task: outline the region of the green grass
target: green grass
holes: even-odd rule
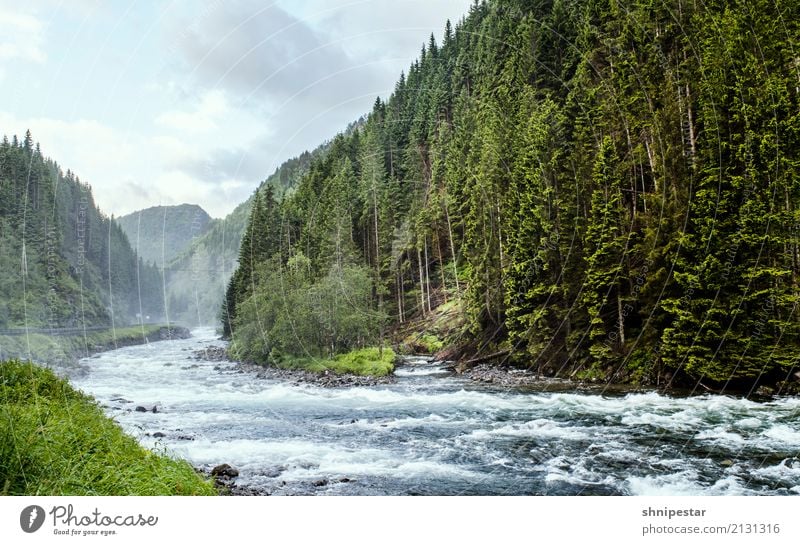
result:
[[[604,380],[605,374],[600,366],[598,362],[593,362],[589,368],[578,371],[575,376],[578,380],[591,382],[595,381],[599,381]]]
[[[166,326],[158,325],[146,325],[143,327],[137,326],[97,331],[87,331],[86,335],[52,336],[39,333],[32,333],[27,336],[23,335],[0,335],[0,360],[15,358],[24,359],[32,359],[36,361],[52,363],[67,363],[99,351],[143,342],[145,337],[155,340],[155,335]]]
[[[113,421],[106,416],[92,399],[76,391],[65,381],[50,371],[30,363],[7,361],[0,364],[0,492],[4,495],[215,495],[215,490],[211,482],[200,475],[186,462],[173,459],[162,453],[155,453],[142,447]]]
[[[444,346],[444,342],[435,335],[428,333],[424,333],[418,341],[425,349],[425,353],[432,354],[441,350]]]
[[[394,351],[389,348],[384,348],[382,352],[376,347],[371,347],[356,350],[328,359],[305,357],[305,358],[286,356],[274,362],[275,367],[287,369],[300,369],[312,372],[319,373],[328,370],[338,374],[343,374],[347,373],[364,376],[384,376],[393,373],[396,355]]]

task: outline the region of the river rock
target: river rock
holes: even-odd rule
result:
[[[148,408],[147,410],[144,406],[137,406],[135,409],[136,412],[148,412]]]
[[[225,348],[216,346],[210,346],[203,349],[193,351],[193,355],[195,359],[200,360],[214,362],[227,361],[227,354]]]
[[[264,477],[271,478],[275,478],[281,475],[287,468],[284,466],[279,466],[271,468],[266,470],[262,473]]]
[[[162,438],[166,436],[166,434],[162,432],[157,432],[153,433],[153,435],[154,438]]]
[[[313,487],[320,487],[327,486],[329,483],[328,479],[323,478],[312,482]]]
[[[312,384],[316,386],[327,388],[342,388],[360,386],[372,386],[395,383],[397,378],[392,375],[380,377],[368,376],[359,376],[350,374],[320,373],[315,373],[303,370],[274,368],[245,363],[237,363],[237,371],[255,375],[258,379],[283,380],[297,385],[304,384]]]
[[[211,475],[217,477],[226,477],[233,478],[239,476],[239,472],[237,469],[226,463],[224,463],[214,467],[211,471]]]

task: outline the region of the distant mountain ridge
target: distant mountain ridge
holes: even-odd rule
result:
[[[161,268],[184,252],[194,240],[203,235],[211,228],[213,220],[205,210],[196,204],[183,204],[175,206],[154,206],[115,219],[127,236],[133,248],[145,262],[153,263]]]

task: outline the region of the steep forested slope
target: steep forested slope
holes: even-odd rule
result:
[[[136,314],[149,315],[153,321],[161,317],[163,305],[162,282],[158,271],[138,258],[120,227],[95,206],[90,187],[69,170],[65,174],[57,163],[44,157],[28,132],[20,143],[15,135],[10,143],[5,136],[0,146],[0,329],[24,327],[47,328],[117,325],[136,322]]]
[[[328,154],[314,161],[295,192],[282,200],[265,193],[253,210],[224,309],[238,355],[261,361],[277,360],[285,353],[332,354],[379,341],[385,327],[430,314],[444,301],[461,306],[466,325],[456,341],[469,350],[506,352],[512,361],[551,374],[584,377],[624,377],[645,382],[676,374],[719,384],[785,380],[798,358],[798,203],[800,62],[798,36],[800,4],[785,1],[589,0],[500,0],[477,3],[454,29],[448,21],[441,44],[433,36],[387,100],[378,99],[364,124],[334,140]]]

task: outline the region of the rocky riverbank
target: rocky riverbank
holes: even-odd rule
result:
[[[316,372],[300,369],[287,369],[240,362],[236,362],[236,368],[238,372],[253,375],[256,379],[278,380],[287,382],[295,385],[308,384],[326,388],[342,388],[360,386],[371,386],[394,383],[397,379],[391,375],[378,377],[369,375],[365,376],[348,373],[337,373],[328,370],[320,372]],[[215,362],[229,361],[225,347],[211,346],[204,349],[192,351],[192,358],[196,360]]]
[[[224,347],[216,346],[210,346],[203,349],[193,351],[192,354],[193,359],[201,361],[219,362],[228,360],[226,349]]]
[[[487,384],[506,387],[523,387],[538,386],[545,382],[552,382],[552,379],[544,379],[540,377],[534,372],[526,370],[501,367],[487,364],[482,364],[471,368],[462,372],[461,376],[468,378],[472,381]],[[567,381],[557,381],[566,384],[571,384]]]
[[[384,384],[390,384],[396,382],[396,378],[391,375],[381,377],[365,376],[350,374],[338,374],[328,371],[317,373],[304,370],[276,368],[244,363],[238,363],[237,368],[240,372],[254,375],[257,379],[279,380],[291,383],[295,385],[308,384],[326,388],[342,388],[360,386],[374,386]]]

